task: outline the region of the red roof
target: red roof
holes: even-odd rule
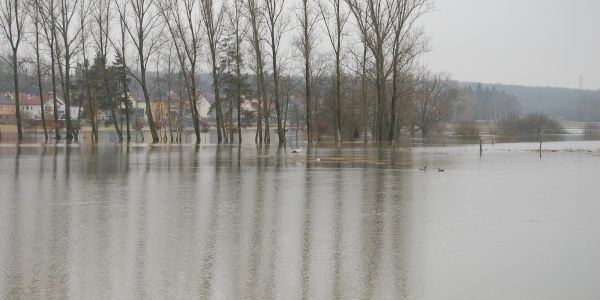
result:
[[[25,94],[27,93],[19,93],[19,104],[22,105],[41,105],[41,100],[40,96]],[[48,94],[44,99],[45,103],[47,103],[51,98]]]

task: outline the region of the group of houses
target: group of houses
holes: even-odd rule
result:
[[[31,95],[24,93],[19,93],[18,97],[20,110],[23,119],[28,120],[40,120],[42,117],[42,97],[35,95]],[[0,95],[0,123],[14,123],[16,119],[16,114],[15,97],[14,93],[4,93]],[[43,97],[44,111],[46,119],[54,119],[54,106],[55,100],[53,95],[50,93]],[[65,104],[63,100],[56,96],[56,101],[58,117],[59,120],[64,120],[65,116]],[[71,118],[77,119],[79,111],[76,107],[71,109]]]
[[[54,98],[52,93],[45,94],[43,98],[37,95],[30,95],[26,93],[19,93],[18,98],[22,120],[42,120],[42,98],[43,100],[44,114],[46,119],[50,120],[54,119],[54,103],[56,99],[58,118],[60,121],[65,120],[65,102],[59,97]],[[15,94],[10,92],[0,93],[0,123],[5,124],[14,124],[16,120]],[[177,101],[154,100],[150,103],[154,117],[158,119],[167,119],[169,113],[178,113],[178,108]],[[144,101],[131,98],[130,102],[132,106],[130,113],[135,117],[146,118],[146,105]],[[210,119],[212,105],[205,97],[201,96],[198,100],[198,110],[200,118],[206,119]],[[77,120],[83,108],[71,105],[71,119]],[[99,111],[99,118],[109,120],[110,116],[110,111]],[[183,106],[188,108],[187,101]],[[170,96],[177,97],[175,94]]]
[[[42,102],[43,100],[44,115],[47,120],[54,120],[54,102],[57,106],[58,120],[62,122],[65,120],[65,102],[59,97],[55,98],[53,94],[49,93],[41,97],[37,95],[30,95],[26,93],[19,93],[19,103],[22,120],[26,121],[42,119]],[[179,99],[178,95],[172,92],[171,94],[158,97],[150,103],[153,115],[156,121],[171,119],[181,113],[183,113],[182,119],[185,126],[191,126],[191,112],[187,101],[182,102],[172,99]],[[15,94],[10,92],[0,93],[0,124],[16,124]],[[214,100],[210,95],[201,95],[197,100],[199,118],[209,124],[214,123],[215,119]],[[249,121],[255,118],[258,110],[258,100],[244,97],[241,104],[242,114],[242,119]],[[142,100],[131,98],[130,101],[131,105],[130,110],[132,117],[146,119],[146,103]],[[79,116],[86,107],[80,107],[71,105],[71,119],[78,120]],[[100,120],[111,121],[110,111],[99,111],[98,116]],[[232,121],[237,119],[237,110],[231,110]],[[179,110],[183,107],[183,111]]]

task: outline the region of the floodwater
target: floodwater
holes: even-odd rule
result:
[[[481,157],[478,145],[418,148],[382,148],[348,145],[341,148],[321,147],[295,155],[275,147],[233,146],[129,146],[0,146],[0,299],[10,299],[600,299],[600,142],[560,142],[543,144],[545,152],[537,153],[538,143],[486,145]],[[427,172],[418,170],[427,164]]]

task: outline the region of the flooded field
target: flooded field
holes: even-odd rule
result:
[[[566,142],[546,142],[540,155],[537,143],[485,145],[481,156],[478,145],[416,148],[346,145],[342,148],[322,147],[292,155],[289,149],[225,146],[72,146],[0,145],[0,299],[400,299],[600,299],[600,164],[600,141]]]

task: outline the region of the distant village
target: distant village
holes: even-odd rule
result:
[[[42,106],[45,119],[50,122],[56,120],[60,123],[64,123],[66,109],[64,100],[49,93],[42,97],[25,93],[19,93],[20,110],[24,121],[31,125],[37,125],[42,118]],[[159,122],[169,120],[179,120],[185,128],[191,126],[191,115],[189,105],[179,98],[175,92],[169,92],[168,100],[160,99],[151,100],[151,110],[155,119]],[[0,124],[16,124],[16,119],[15,110],[16,110],[14,93],[1,93],[0,98]],[[213,107],[214,101],[213,97],[200,95],[197,102],[199,118],[206,125],[215,124],[215,113]],[[258,103],[257,99],[244,99],[241,105],[242,117],[249,125],[256,117]],[[131,108],[129,113],[132,119],[146,121],[146,105],[143,100],[130,97]],[[86,106],[83,102],[81,105],[77,104],[71,106],[70,115],[73,120],[82,122],[84,126],[86,121],[85,116]],[[108,108],[97,112],[97,119],[110,125],[111,114]],[[237,118],[237,112],[234,108],[228,115],[233,118]],[[54,116],[54,106],[56,102],[58,117]]]

